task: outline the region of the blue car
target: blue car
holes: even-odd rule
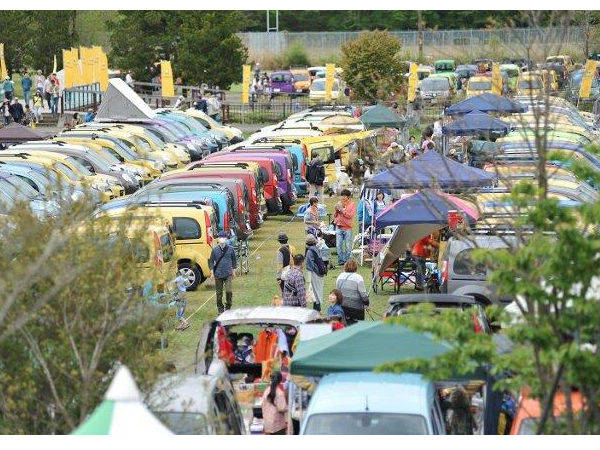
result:
[[[180,128],[184,129],[191,135],[201,138],[209,139],[216,147],[214,151],[216,151],[227,146],[229,142],[223,134],[213,130],[208,130],[198,122],[183,114],[174,112],[164,111],[157,114],[157,118],[165,120],[171,123],[178,124]]]

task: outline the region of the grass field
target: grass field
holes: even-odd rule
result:
[[[251,260],[250,273],[234,279],[233,308],[263,305],[269,305],[274,295],[279,293],[276,278],[275,256],[279,245],[276,238],[280,232],[285,232],[289,237],[290,243],[298,250],[304,249],[304,225],[300,219],[289,216],[274,216],[265,221],[261,228],[255,231],[251,241]],[[189,317],[190,327],[183,331],[172,331],[168,337],[169,344],[165,355],[167,360],[174,363],[178,372],[193,370],[195,352],[201,327],[204,322],[215,317],[217,313],[213,282],[206,282],[195,292],[188,293],[186,316]],[[371,294],[371,313],[374,318],[380,318],[385,310],[389,294],[377,295]],[[329,272],[326,277],[324,290],[326,298],[341,270],[338,268]],[[358,269],[364,278],[368,288],[370,287],[371,269],[369,265]],[[336,198],[329,198],[325,200],[329,213],[333,211]],[[338,262],[335,254],[332,261]]]

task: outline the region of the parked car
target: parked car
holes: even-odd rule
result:
[[[309,72],[305,69],[292,69],[291,72],[293,76],[294,80],[294,88],[296,93],[308,93],[310,88],[311,81]]]
[[[514,236],[503,236],[483,234],[475,234],[466,239],[458,237],[451,237],[442,250],[441,263],[442,277],[440,289],[442,293],[456,295],[466,295],[474,297],[481,305],[493,304],[506,304],[512,301],[512,298],[500,297],[494,293],[494,288],[488,282],[489,269],[482,263],[476,263],[472,257],[472,253],[475,248],[495,249],[506,248],[508,242],[515,242]]]
[[[466,94],[467,98],[485,93],[492,93],[492,78],[488,76],[475,75],[468,80]]]
[[[311,399],[301,425],[300,434],[332,435],[408,435],[445,434],[445,426],[441,408],[434,384],[417,374],[402,374],[359,372],[328,374],[321,379]]]
[[[319,78],[314,80],[310,87],[309,96],[309,103],[315,104],[319,101],[325,100],[326,96],[326,78]],[[344,95],[341,89],[339,80],[335,79],[333,81],[331,93],[331,100],[334,101],[341,99]]]
[[[419,95],[423,103],[443,103],[451,99],[454,93],[454,89],[453,89],[449,79],[443,76],[437,76],[434,74],[419,82]]]
[[[285,93],[291,94],[295,93],[294,78],[292,72],[288,70],[289,71],[279,71],[271,73],[270,78],[270,82],[271,94],[274,95]]]

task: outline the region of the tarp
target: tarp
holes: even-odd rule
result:
[[[173,434],[147,409],[143,402],[142,396],[127,366],[121,366],[117,371],[105,395],[105,399],[82,424],[73,431],[73,435],[110,435],[133,436],[147,436]]]
[[[371,188],[383,188],[410,189],[428,187],[436,187],[442,189],[460,189],[491,186],[495,184],[497,177],[493,174],[484,171],[458,162],[441,155],[433,150],[429,150],[406,163],[378,173],[365,181],[365,186]]]
[[[0,142],[9,143],[14,143],[28,141],[43,140],[52,134],[42,131],[41,131],[16,123],[12,123],[4,127],[0,128]]]
[[[442,135],[454,136],[499,134],[506,135],[511,129],[511,125],[499,119],[494,118],[483,112],[475,111],[463,115],[451,122],[446,124],[442,128]]]
[[[392,127],[399,128],[405,121],[391,109],[379,104],[374,106],[364,113],[359,119],[367,128],[388,127]]]
[[[299,343],[291,362],[290,373],[294,375],[319,376],[337,372],[362,371],[371,371],[383,363],[418,358],[431,358],[448,352],[450,348],[449,344],[438,343],[431,337],[423,333],[415,332],[404,326],[393,324],[384,324],[380,321],[363,321],[330,334],[305,341]]]
[[[327,146],[331,145],[335,151],[336,151],[344,147],[353,141],[365,139],[375,134],[375,129],[370,131],[360,131],[356,132],[333,135],[309,136],[301,138],[301,144],[309,146],[318,143]]]
[[[519,102],[509,99],[505,97],[489,93],[485,93],[483,94],[468,98],[446,108],[444,113],[447,115],[455,115],[464,114],[475,111],[486,112],[513,113],[519,113],[524,112],[528,109]]]
[[[448,224],[448,212],[452,210],[464,211],[471,223],[480,218],[475,207],[462,200],[450,195],[430,190],[425,190],[396,201],[381,212],[375,219],[375,226],[377,230],[390,226],[401,225],[424,224]]]
[[[155,115],[154,111],[144,102],[142,98],[129,87],[124,81],[119,78],[111,78],[106,93],[102,96],[102,100],[98,109],[95,121],[114,119],[124,120],[131,119],[153,119]]]

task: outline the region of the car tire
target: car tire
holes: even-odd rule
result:
[[[186,289],[188,291],[195,291],[199,285],[203,280],[203,275],[201,270],[196,264],[192,264],[188,262],[180,262],[178,268],[179,274],[183,275],[187,279],[189,283]]]

